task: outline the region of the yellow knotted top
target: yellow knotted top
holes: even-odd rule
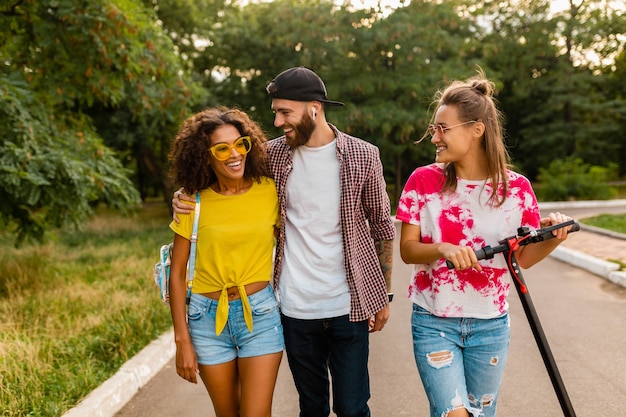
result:
[[[209,188],[200,193],[201,205],[198,235],[195,273],[192,289],[193,293],[207,293],[221,291],[218,306],[216,325],[216,334],[220,334],[228,320],[228,288],[237,287],[242,303],[247,326],[252,332],[252,312],[244,286],[257,282],[269,282],[272,276],[274,236],[274,229],[279,221],[277,196],[274,181],[265,177],[260,183],[254,182],[251,188],[245,193],[236,195],[221,195]],[[169,227],[176,233],[190,239],[194,213],[190,215],[179,215],[180,223],[172,222]]]

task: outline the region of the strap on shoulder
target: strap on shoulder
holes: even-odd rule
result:
[[[193,280],[195,271],[196,247],[198,235],[198,227],[200,211],[200,195],[198,191],[195,195],[196,199],[196,203],[194,211],[194,220],[190,242],[191,242],[189,260],[189,268],[187,278],[187,289],[186,304],[189,305],[191,295],[192,287]]]

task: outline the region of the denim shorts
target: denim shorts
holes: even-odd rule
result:
[[[218,301],[196,294],[192,294],[188,311],[188,325],[192,343],[196,352],[199,365],[214,365],[228,362],[238,357],[242,358],[258,356],[280,352],[284,349],[284,339],[278,304],[272,288],[269,284],[266,288],[248,296],[249,303],[252,311],[253,329],[251,333],[246,324],[241,299],[229,301],[229,307],[227,323],[220,335],[216,336],[216,315]]]
[[[458,318],[444,318],[435,316],[421,307],[414,304],[411,322],[415,360],[430,404],[430,417],[439,417],[458,407],[464,407],[474,416],[495,417],[497,400],[508,352],[510,337],[510,325],[508,313],[492,319]]]

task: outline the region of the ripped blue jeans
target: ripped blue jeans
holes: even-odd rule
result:
[[[473,417],[492,417],[496,415],[496,406],[498,394],[506,362],[510,339],[510,325],[508,313],[492,319],[456,318],[444,318],[435,316],[426,310],[414,304],[411,318],[414,354],[419,373],[429,401],[431,417],[441,417],[458,408],[466,408]]]

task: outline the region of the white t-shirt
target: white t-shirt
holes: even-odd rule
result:
[[[301,319],[315,319],[335,317],[350,313],[350,296],[345,271],[340,220],[340,195],[339,162],[336,155],[336,140],[330,143],[321,147],[300,146],[294,151],[292,171],[287,182],[286,193],[287,208],[285,230],[285,247],[284,260],[280,278],[279,293],[282,313],[289,317]]]

